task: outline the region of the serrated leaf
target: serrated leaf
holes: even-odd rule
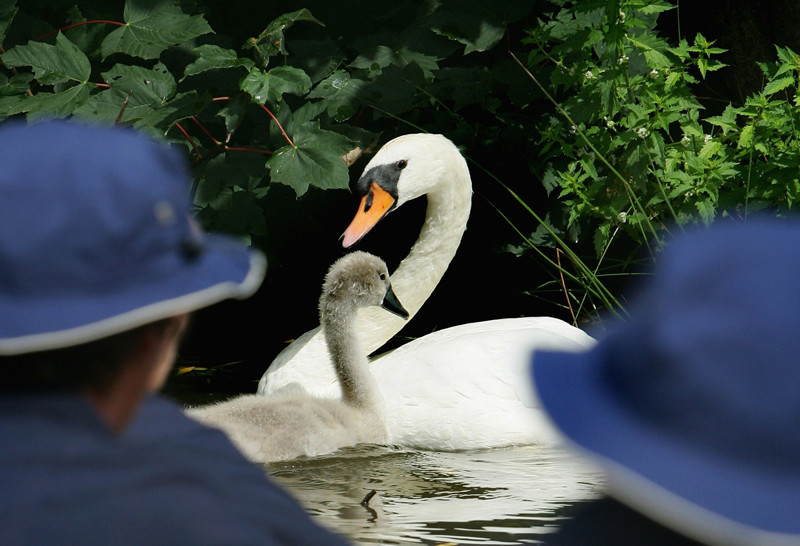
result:
[[[294,146],[286,146],[277,150],[267,162],[272,180],[291,186],[298,196],[305,194],[310,184],[323,189],[349,189],[349,177],[347,168],[342,158],[353,146],[347,138],[337,133],[320,129],[318,122],[310,122],[300,128],[294,136]]]
[[[721,143],[713,139],[711,139],[703,145],[698,155],[701,159],[709,159],[719,151],[722,147]]]
[[[769,81],[764,88],[763,93],[765,95],[770,95],[778,92],[791,86],[795,85],[795,80],[794,76],[788,76]]]
[[[298,22],[309,22],[317,24],[321,26],[325,26],[323,23],[315,18],[308,9],[303,8],[294,12],[284,14],[272,21],[260,35],[256,38],[250,38],[243,47],[255,49],[259,59],[259,63],[262,68],[266,68],[269,62],[269,58],[278,54],[289,55],[284,43],[285,39],[284,31]]]
[[[50,85],[69,82],[86,83],[91,73],[91,65],[89,60],[83,52],[65,36],[59,32],[55,45],[31,41],[26,45],[16,46],[0,56],[4,64],[10,68],[28,66],[32,67],[36,78],[40,83]]]
[[[323,99],[326,103],[328,115],[333,119],[340,122],[345,120],[354,114],[362,102],[360,98],[367,83],[363,80],[351,78],[350,74],[343,70],[338,70],[318,84],[308,95],[308,99]]]
[[[787,47],[785,48],[775,45],[777,53],[779,59],[783,64],[792,66],[797,67],[799,61],[798,56],[794,51]]]
[[[121,122],[134,123],[144,120],[149,120],[153,123],[167,115],[169,111],[159,112],[175,96],[177,85],[172,75],[162,63],[157,63],[152,69],[136,66],[117,64],[101,75],[111,88],[92,95],[77,113],[89,119],[106,122],[114,122],[122,112]]]
[[[230,133],[234,132],[241,123],[244,118],[249,101],[246,95],[242,94],[237,94],[223,106],[217,114],[217,116],[224,118],[226,130]]]
[[[242,67],[249,71],[253,67],[254,63],[251,59],[239,58],[237,54],[234,50],[221,48],[219,46],[207,44],[196,47],[193,51],[199,56],[195,61],[186,66],[183,78],[196,75],[209,70],[226,69]]]
[[[636,47],[642,50],[648,65],[652,68],[660,69],[673,66],[670,60],[664,53],[670,49],[667,42],[653,34],[645,33],[636,36],[627,36],[628,40]]]
[[[709,200],[700,200],[695,203],[695,206],[700,214],[701,218],[705,224],[710,224],[713,222],[715,215],[715,208],[713,203]]]
[[[671,10],[676,9],[676,6],[667,3],[651,2],[646,2],[640,5],[636,5],[632,6],[639,12],[646,15],[653,15],[662,13]]]
[[[127,0],[124,9],[124,17],[125,25],[114,30],[106,36],[101,45],[101,54],[104,59],[116,52],[146,59],[156,59],[167,48],[209,33],[213,32],[202,15],[189,15],[183,12],[181,8],[170,0]]]
[[[597,256],[601,256],[604,252],[609,241],[610,237],[610,225],[607,223],[602,223],[596,230],[593,238],[595,251]]]
[[[4,75],[0,75],[1,82],[0,83],[0,95],[7,96],[21,94],[25,92],[29,89],[31,81],[34,79],[34,74],[27,72],[22,72],[13,75],[10,79]]]
[[[425,78],[432,79],[439,67],[438,62],[438,57],[413,50],[406,46],[394,49],[384,45],[379,45],[360,55],[350,63],[349,67],[367,69],[374,73],[391,66],[404,68],[410,65],[415,65],[422,71]]]
[[[130,96],[129,105],[157,105],[165,103],[176,94],[177,86],[174,78],[163,63],[159,62],[151,69],[137,66],[117,64],[108,71],[102,74],[103,79],[116,91],[122,96]]]
[[[40,92],[33,96],[24,96],[15,113],[27,113],[28,120],[33,120],[45,118],[63,118],[71,115],[88,99],[89,91],[86,85],[76,85],[57,93],[46,93]]]
[[[276,104],[280,102],[284,93],[294,94],[300,96],[305,95],[310,89],[312,84],[310,79],[302,70],[287,66],[275,67],[267,72],[254,67],[249,73],[240,85],[241,90],[249,94],[256,103],[263,104],[267,103]]]
[[[4,42],[8,29],[18,10],[17,3],[15,0],[2,0],[0,3],[0,45]]]
[[[738,126],[736,122],[739,110],[728,104],[722,114],[719,116],[712,116],[707,118],[707,122],[713,125],[716,125],[722,128],[723,134],[727,134],[728,131],[734,131],[738,130]]]
[[[754,133],[754,125],[746,125],[742,130],[739,137],[737,144],[737,149],[749,148],[752,142]]]
[[[436,10],[427,18],[427,22],[433,32],[464,45],[464,54],[489,50],[498,44],[505,34],[506,24],[524,17],[531,9],[530,3],[502,0],[488,3],[481,0],[462,0],[454,3],[439,3]]]

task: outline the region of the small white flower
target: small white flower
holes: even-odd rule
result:
[[[681,139],[680,144],[685,147],[686,147],[690,144],[691,140],[688,135],[686,135]]]
[[[573,125],[571,125],[570,129],[570,133],[572,134],[576,134],[578,130],[577,126]]]
[[[659,73],[657,69],[653,69],[648,73],[648,77],[651,79],[655,79],[658,77]]]
[[[617,63],[621,65],[627,63],[629,60],[628,56],[623,54],[623,55],[618,58]]]
[[[625,23],[626,17],[626,13],[620,10],[618,15],[620,24],[621,23]]]
[[[592,72],[591,70],[587,70],[584,75],[585,79],[588,80],[592,79],[594,77]]]
[[[606,123],[607,128],[612,129],[614,128],[615,124],[616,123],[612,120],[607,120]]]
[[[627,219],[627,213],[623,211],[619,213],[619,220],[623,223],[625,223]]]
[[[704,137],[704,144],[707,143],[712,140],[713,137],[711,135],[707,134]]]
[[[648,136],[649,136],[650,132],[646,127],[640,127],[640,128],[636,130],[636,132],[639,138],[644,139]]]

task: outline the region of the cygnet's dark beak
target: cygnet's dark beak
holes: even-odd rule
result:
[[[381,306],[385,309],[405,319],[408,319],[409,315],[408,311],[403,306],[398,299],[390,285],[388,288]]]

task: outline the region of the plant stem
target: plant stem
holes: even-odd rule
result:
[[[35,39],[37,42],[45,39],[50,36],[69,29],[85,25],[92,24],[108,24],[118,26],[124,26],[127,24],[122,22],[109,20],[92,20],[88,21],[83,21],[65,26],[54,30],[42,35]]]
[[[284,137],[291,146],[295,147],[294,143],[285,131],[283,127],[276,117],[266,106],[262,104],[263,105],[259,105],[273,120],[276,124]]]

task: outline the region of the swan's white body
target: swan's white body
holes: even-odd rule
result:
[[[530,385],[529,367],[532,349],[585,350],[593,344],[593,339],[580,330],[558,319],[542,317],[508,319],[471,323],[436,332],[413,341],[388,354],[373,360],[371,368],[387,405],[388,442],[401,446],[437,450],[472,449],[539,443],[553,438],[543,416],[539,414]],[[440,135],[406,135],[386,143],[366,166],[362,181],[369,183],[373,172],[405,161],[402,172],[396,169],[396,206],[425,194],[428,200],[426,218],[419,237],[390,280],[397,294],[412,318],[439,283],[459,244],[469,215],[472,189],[467,164],[452,142]],[[260,380],[258,394],[271,395],[299,387],[318,396],[337,398],[339,393],[318,328],[304,334],[277,356]],[[357,327],[362,334],[366,350],[371,353],[395,335],[405,323],[377,308],[361,315]],[[357,239],[346,234],[346,245]]]
[[[342,447],[363,443],[386,443],[388,435],[385,419],[385,405],[380,390],[371,373],[367,357],[360,344],[354,327],[357,309],[394,302],[394,312],[405,312],[394,299],[385,263],[375,256],[357,251],[339,259],[331,268],[326,278],[320,302],[320,315],[329,351],[333,355],[331,369],[336,378],[337,398],[313,396],[305,392],[287,392],[271,397],[243,395],[224,402],[187,410],[187,414],[198,421],[222,429],[247,457],[257,462],[271,462],[330,453]]]

